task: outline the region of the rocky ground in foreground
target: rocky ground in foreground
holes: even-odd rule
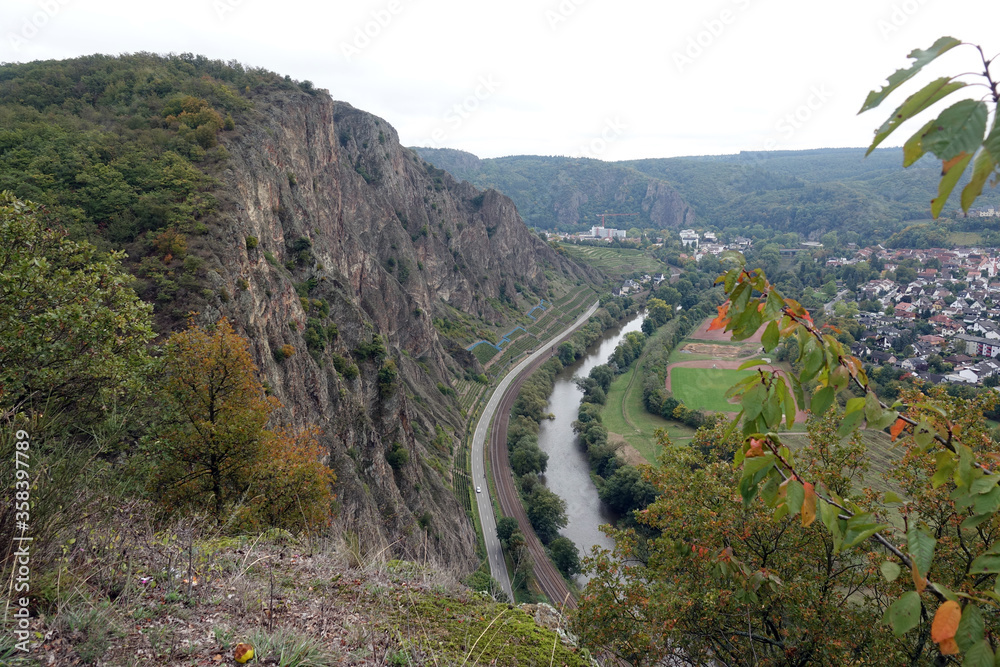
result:
[[[304,540],[279,532],[253,538],[198,535],[181,531],[159,535],[125,521],[112,528],[96,530],[66,546],[59,570],[37,576],[32,593],[39,599],[38,616],[32,620],[32,650],[28,656],[11,651],[11,644],[0,645],[0,656],[23,665],[235,665],[234,648],[242,641],[254,647],[255,657],[248,663],[300,667],[335,665],[591,665],[587,652],[573,646],[563,630],[566,621],[547,605],[507,605],[459,584],[452,573],[434,571],[418,563],[382,559],[379,553],[365,552],[349,539]]]

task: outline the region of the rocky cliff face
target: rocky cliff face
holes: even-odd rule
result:
[[[473,526],[450,489],[453,457],[462,436],[462,420],[453,399],[440,390],[475,360],[439,334],[432,320],[458,310],[494,323],[502,319],[503,302],[519,289],[544,295],[550,275],[590,281],[589,272],[554,252],[523,225],[511,200],[493,191],[482,193],[428,164],[398,142],[397,134],[387,122],[320,94],[279,91],[256,96],[252,122],[244,122],[224,142],[229,155],[221,189],[222,223],[213,227],[210,251],[217,257],[208,279],[223,298],[200,315],[206,323],[226,314],[250,341],[271,390],[284,404],[282,416],[288,423],[319,425],[338,477],[339,525],[357,534],[362,549],[389,549],[411,559],[446,562],[463,573],[475,568]]]
[[[650,179],[647,184],[646,193],[641,203],[641,210],[649,215],[650,220],[660,221],[663,227],[675,227],[683,228],[692,226],[695,221],[695,214],[691,207],[672,186],[662,180]]]
[[[451,149],[417,148],[420,155],[437,166],[480,187],[492,187],[511,197],[528,223],[546,229],[577,229],[600,224],[599,213],[629,213],[635,216],[607,220],[608,226],[624,227],[680,228],[694,224],[694,212],[677,191],[667,182],[640,172],[625,164],[604,162],[599,160],[558,157],[519,156],[490,159],[481,159],[469,153]]]

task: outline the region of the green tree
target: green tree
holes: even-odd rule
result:
[[[556,538],[559,528],[567,526],[566,505],[564,500],[541,484],[535,484],[525,501],[527,515],[540,540],[546,545]]]
[[[400,442],[395,441],[386,453],[386,460],[392,469],[396,471],[402,470],[409,461],[409,452]]]
[[[52,572],[68,533],[78,534],[85,520],[134,481],[106,463],[128,454],[128,446],[141,432],[141,414],[151,367],[146,345],[154,336],[150,323],[151,309],[132,292],[132,278],[121,268],[121,253],[104,254],[88,243],[70,240],[65,232],[56,230],[48,211],[34,203],[17,199],[10,192],[0,192],[0,463],[0,491],[7,500],[0,509],[0,539],[10,546],[23,532],[16,527],[17,513],[30,509],[31,563],[37,573]],[[0,562],[13,562],[14,549],[7,549]],[[28,440],[31,450],[16,446]],[[30,508],[23,497],[30,489]]]
[[[693,448],[672,446],[661,431],[660,440],[665,449],[658,468],[648,470],[647,481],[660,492],[657,500],[635,516],[642,529],[609,529],[617,546],[585,561],[584,570],[590,577],[573,624],[585,644],[604,647],[634,665],[666,664],[673,658],[684,664],[846,665],[877,654],[877,664],[908,664],[910,645],[897,641],[881,622],[887,591],[899,589],[881,578],[878,565],[883,557],[878,553],[839,550],[833,537],[820,527],[800,528],[792,517],[775,518],[762,503],[747,506],[731,491],[741,478],[740,466]],[[864,468],[863,448],[858,441],[840,441],[834,424],[812,426],[806,455],[823,461],[822,476],[832,488],[845,488],[845,473],[861,473]]]
[[[916,271],[913,267],[898,266],[895,272],[895,280],[903,286],[916,280]]]
[[[122,253],[103,254],[89,243],[70,240],[65,233],[51,228],[38,205],[16,199],[10,192],[0,193],[0,404],[4,411],[29,409],[84,430],[125,395],[139,396],[148,363],[146,345],[154,336],[150,323],[151,308],[138,299],[131,287],[133,280],[121,267]]]
[[[560,345],[558,351],[558,358],[564,365],[568,365],[576,360],[576,350],[572,342],[567,341]]]
[[[605,392],[609,391],[610,386],[614,379],[614,371],[606,364],[601,364],[593,367],[587,377],[594,379],[599,385],[601,389]]]
[[[657,490],[644,479],[639,469],[630,465],[626,465],[615,470],[600,489],[600,498],[617,513],[624,514],[633,510],[645,508],[656,498]]]
[[[514,517],[504,516],[499,519],[496,526],[497,536],[501,543],[506,546],[510,538],[518,529],[518,525],[517,521]]]
[[[647,303],[647,317],[653,320],[657,327],[661,326],[671,319],[673,312],[669,305],[663,300],[653,297]]]
[[[834,553],[859,554],[872,549],[886,560],[879,568],[887,582],[896,582],[900,570],[911,573],[913,589],[892,592],[885,618],[892,631],[911,647],[909,662],[917,663],[932,640],[941,659],[963,652],[972,665],[993,659],[993,648],[984,628],[993,628],[1000,611],[992,584],[1000,570],[1000,544],[993,543],[1000,530],[1000,476],[992,472],[997,445],[984,433],[982,412],[991,404],[976,404],[976,393],[905,390],[891,407],[879,399],[863,366],[838,339],[818,328],[802,305],[782,296],[759,269],[749,269],[739,263],[721,278],[730,299],[721,306],[711,328],[724,328],[740,341],[764,327],[762,342],[767,351],[786,340],[797,340],[799,353],[791,385],[780,375],[764,370],[741,381],[730,392],[740,401],[743,442],[734,460],[743,470],[735,485],[748,508],[762,505],[776,518],[800,516],[803,527],[811,527],[817,518],[833,542]],[[793,425],[797,406],[821,417],[834,407],[840,422],[837,437],[849,437],[863,421],[869,430],[889,429],[892,439],[901,438],[904,449],[903,495],[836,487],[825,480],[816,458],[787,447],[778,431],[779,424]],[[843,413],[835,408],[838,392],[845,392]],[[993,391],[985,399],[995,406]]]
[[[552,541],[548,547],[552,560],[556,566],[565,576],[570,577],[579,572],[580,565],[578,548],[568,537],[560,536]]]
[[[532,435],[524,437],[516,443],[510,455],[510,466],[515,475],[520,476],[531,472],[544,473],[547,467],[548,455],[539,448],[536,437]]]

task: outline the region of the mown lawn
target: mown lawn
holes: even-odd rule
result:
[[[673,421],[648,413],[642,403],[642,392],[639,378],[636,379],[623,406],[623,398],[632,376],[636,371],[635,367],[619,377],[611,384],[601,416],[604,424],[610,432],[622,435],[628,444],[638,450],[649,463],[654,464],[662,448],[656,444],[654,434],[657,429],[664,429],[674,443],[688,442],[694,433],[694,429]]]
[[[734,412],[739,410],[739,406],[728,402],[724,394],[739,380],[756,372],[752,369],[743,370],[702,368],[674,367],[671,371],[671,389],[674,397],[691,409],[702,409],[713,412]]]

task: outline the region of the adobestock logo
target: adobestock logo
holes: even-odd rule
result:
[[[444,115],[443,119],[452,132],[457,130],[480,108],[481,104],[493,96],[502,84],[491,75],[480,76],[472,94],[466,97],[462,101],[451,106]],[[450,135],[447,129],[440,126],[431,131],[429,140],[425,145],[437,148]]]
[[[212,6],[217,16],[220,21],[225,20],[226,16],[234,11],[243,4],[244,0],[213,0]]]
[[[8,32],[8,40],[11,47],[14,51],[19,51],[21,47],[31,40],[38,36],[51,20],[61,12],[65,5],[69,4],[70,0],[41,0],[37,3],[38,9],[28,17],[24,18],[18,32]]]
[[[884,40],[888,40],[893,34],[897,32],[910,21],[929,0],[906,0],[901,3],[895,3],[891,6],[891,10],[887,18],[880,18],[876,24]]]
[[[404,6],[400,0],[390,0],[384,8],[372,11],[370,15],[371,19],[367,21],[361,26],[355,26],[354,35],[351,41],[342,41],[340,45],[341,51],[349,63],[356,56],[360,55],[393,21],[403,10]]]
[[[711,48],[726,31],[727,27],[735,23],[739,12],[726,8],[720,11],[716,17],[702,21],[702,29],[693,34],[688,36],[685,47],[680,50],[675,50],[672,55],[674,63],[679,73],[683,74],[685,69],[703,55],[707,49]],[[738,10],[744,11],[750,7],[750,0],[731,0]]]
[[[774,127],[782,140],[790,140],[798,130],[805,126],[813,117],[834,95],[824,84],[810,86],[809,91],[804,103],[785,114],[775,122]],[[779,141],[773,137],[764,142],[763,150],[770,151],[778,148]]]
[[[619,116],[616,116],[612,119],[607,119],[599,136],[594,138],[587,143],[579,147],[577,153],[581,157],[597,159],[607,151],[611,144],[619,139],[629,127],[621,120]]]
[[[587,0],[562,0],[556,7],[545,11],[545,17],[549,24],[551,30],[555,31],[573,15],[580,6],[584,4]]]

